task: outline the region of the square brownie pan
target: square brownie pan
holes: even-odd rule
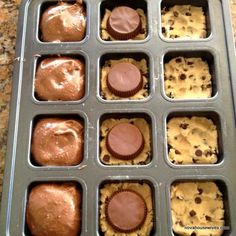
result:
[[[151,186],[153,195],[154,225],[151,235],[173,236],[170,206],[170,185],[177,181],[215,181],[224,195],[225,219],[226,229],[222,235],[227,236],[236,236],[236,154],[236,128],[235,124],[236,72],[235,56],[230,21],[229,1],[224,0],[132,0],[122,1],[108,0],[84,0],[87,14],[87,26],[85,38],[81,42],[61,43],[45,43],[40,40],[39,22],[41,13],[45,7],[55,3],[55,0],[23,0],[20,11],[12,93],[8,143],[1,210],[0,227],[1,235],[22,236],[30,236],[25,220],[27,197],[32,185],[42,182],[55,181],[63,182],[70,181],[76,182],[82,190],[82,222],[81,235],[103,235],[99,227],[99,189],[104,183],[122,181],[144,181]],[[83,121],[85,126],[84,159],[79,165],[70,167],[46,167],[36,166],[31,160],[31,138],[35,120],[42,116],[46,117],[57,116],[79,116]],[[169,118],[177,116],[204,116],[212,119],[217,127],[219,138],[219,158],[217,163],[211,164],[175,165],[168,160],[168,152],[166,127]],[[111,166],[102,164],[99,158],[99,135],[100,125],[103,120],[110,117],[115,118],[126,117],[140,117],[146,119],[150,126],[151,140],[151,155],[148,162],[141,165],[131,165]],[[39,101],[34,95],[34,80],[36,68],[39,60],[51,55],[68,55],[84,59],[86,65],[85,92],[84,98],[78,101],[68,102],[55,102]],[[106,59],[119,59],[126,56],[139,60],[143,58],[147,61],[149,72],[149,78],[148,97],[143,100],[131,100],[113,101],[104,100],[100,94],[100,68]],[[211,98],[203,99],[196,99],[174,100],[167,97],[164,90],[164,62],[176,56],[201,57],[208,62],[213,78],[213,92]],[[163,38],[161,23],[161,7],[177,4],[189,4],[203,7],[207,18],[207,38],[196,40],[171,40]],[[142,8],[147,16],[147,36],[144,40],[136,41],[103,41],[100,36],[100,25],[102,16],[106,7],[111,8],[117,4]]]

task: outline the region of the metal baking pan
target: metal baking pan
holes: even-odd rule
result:
[[[85,0],[87,15],[87,29],[85,38],[82,42],[62,43],[45,43],[40,41],[38,24],[42,10],[47,4],[52,4],[56,0],[23,0],[20,10],[12,95],[8,142],[4,181],[4,187],[1,210],[0,227],[1,235],[9,235],[13,236],[30,235],[25,222],[27,195],[32,185],[38,182],[57,181],[76,181],[83,191],[82,208],[82,226],[81,235],[102,235],[99,226],[99,188],[105,183],[115,181],[145,181],[152,187],[154,212],[154,227],[151,235],[169,235],[174,236],[171,227],[170,196],[169,192],[171,183],[181,180],[214,180],[224,195],[225,213],[225,222],[229,229],[224,231],[223,236],[236,236],[236,207],[234,203],[236,199],[236,157],[236,132],[233,94],[236,90],[236,66],[230,22],[229,1],[224,0],[176,0],[172,1],[160,0],[119,1],[111,0]],[[40,167],[31,162],[30,151],[31,137],[35,119],[41,116],[78,116],[85,121],[85,148],[84,159],[78,166],[68,167]],[[215,165],[173,165],[168,161],[167,154],[166,121],[176,115],[185,116],[202,115],[210,118],[215,121],[219,133],[220,159]],[[109,116],[116,117],[142,117],[149,121],[151,132],[152,153],[149,163],[143,165],[127,166],[109,166],[102,164],[99,160],[99,128],[101,120]],[[36,67],[39,59],[52,55],[73,55],[77,57],[83,57],[86,63],[86,95],[82,100],[71,102],[53,102],[39,101],[35,98],[33,88]],[[134,58],[143,57],[147,59],[149,68],[149,95],[147,99],[136,101],[105,101],[100,94],[99,84],[100,78],[100,68],[105,58],[121,58],[128,55]],[[175,55],[194,56],[204,57],[209,62],[213,77],[213,97],[208,99],[192,100],[171,100],[164,94],[164,62]],[[125,4],[143,8],[147,16],[148,22],[148,35],[145,40],[124,42],[120,41],[113,42],[103,41],[100,36],[100,21],[105,7],[117,6],[115,4]],[[164,5],[187,4],[203,6],[207,16],[207,23],[208,35],[206,39],[196,40],[166,40],[161,34],[161,7]]]

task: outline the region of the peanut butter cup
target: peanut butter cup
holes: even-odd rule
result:
[[[118,40],[126,40],[131,39],[138,35],[141,29],[141,20],[139,14],[133,9],[129,7],[125,6],[120,6],[113,9],[109,18],[107,22],[107,29],[110,35],[114,38]]]
[[[115,157],[122,160],[129,160],[133,159],[140,154],[143,149],[144,145],[144,141],[143,136],[140,130],[135,125],[128,123],[122,123],[113,127],[109,132],[106,141],[107,148],[110,153]]]
[[[116,230],[119,232],[126,233],[132,232],[140,228],[144,224],[147,214],[147,207],[145,202],[142,196],[138,193],[132,190],[127,189],[121,190],[114,193],[107,202],[105,212],[108,223]]]
[[[60,42],[81,41],[85,37],[86,21],[86,14],[81,0],[77,0],[76,4],[71,4],[60,1],[57,5],[54,5],[46,9],[43,13],[40,24],[40,27],[42,35],[42,40],[46,42]]]
[[[26,217],[27,225],[31,234],[35,236],[51,236],[55,235],[60,236],[78,236],[81,229],[81,211],[80,207],[81,203],[81,192],[77,187],[75,183],[42,183],[32,188],[28,198]]]
[[[37,69],[35,80],[35,90],[36,96],[39,100],[48,101],[59,101],[57,100],[66,101],[71,101],[80,100],[84,96],[85,90],[85,71],[84,73],[85,68],[84,64],[81,60],[68,57],[54,57],[48,58],[43,60],[39,65]]]
[[[143,79],[139,69],[134,65],[132,63],[126,62],[122,62],[113,66],[110,70],[107,77],[107,84],[108,88],[111,92],[117,96],[122,97],[128,97],[132,96],[138,92],[142,87],[143,83]]]
[[[70,166],[79,164],[83,158],[83,126],[81,122],[77,120],[72,119],[54,118],[44,118],[39,120],[35,127],[33,134],[32,143],[32,153],[33,159],[38,165],[47,166]]]

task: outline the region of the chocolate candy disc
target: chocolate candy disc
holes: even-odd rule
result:
[[[117,231],[127,233],[132,232],[136,230],[142,226],[145,221],[147,214],[147,209],[146,204],[142,196],[134,191],[130,190],[126,189],[128,190],[123,190],[115,192],[108,201],[107,203],[105,212],[108,223]]]
[[[132,96],[138,92],[142,87],[143,85],[143,81],[142,76],[139,69],[134,65],[132,63],[126,62],[122,62],[113,66],[110,70],[108,74],[107,80],[107,84],[108,88],[111,92],[117,96],[122,97],[128,97]]]
[[[139,129],[134,125],[127,123],[122,123],[113,127],[108,134],[106,142],[107,148],[110,153],[115,157],[119,159],[126,160],[130,160],[135,158],[143,149],[144,145],[144,141],[143,136]]]
[[[118,40],[127,40],[133,38],[139,34],[141,27],[141,20],[139,14],[133,9],[129,7],[125,6],[121,6],[113,9],[109,18],[107,22],[107,29],[110,35],[114,38]]]

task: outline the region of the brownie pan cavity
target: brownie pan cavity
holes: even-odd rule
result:
[[[170,216],[170,220],[172,227],[172,235],[175,236],[183,235],[190,236],[220,235],[225,236],[231,235],[231,222],[229,212],[229,208],[228,191],[226,183],[222,180],[216,179],[178,179],[171,183],[169,191]]]
[[[99,141],[99,160],[103,165],[110,166],[115,166],[119,165],[124,166],[128,166],[130,167],[140,165],[138,166],[146,165],[152,161],[153,157],[153,125],[151,117],[147,114],[143,113],[129,114],[122,113],[116,114],[108,114],[110,113],[101,115],[99,123]]]
[[[35,62],[34,78],[33,95],[35,99],[39,102],[79,102],[83,101],[88,94],[88,62],[87,58],[82,55],[62,54],[64,55],[43,55],[36,57]]]
[[[147,2],[144,0],[137,1],[125,0],[120,0],[119,2],[112,0],[113,1],[107,0],[103,0],[100,5],[100,21],[99,28],[100,26],[100,31],[99,35],[101,40],[106,41],[111,41],[113,42],[122,40],[123,42],[128,40],[133,41],[137,41],[144,40],[148,35],[148,21]]]
[[[205,165],[212,166],[222,163],[224,159],[224,151],[222,133],[221,119],[218,113],[211,111],[197,111],[193,112],[181,111],[173,112],[169,114],[166,120],[166,152],[167,162],[179,167],[182,166],[194,165],[197,166]]]
[[[139,235],[155,235],[156,231],[156,212],[155,193],[153,183],[146,179],[140,180],[106,180],[101,183],[99,187],[98,193],[99,197],[98,206],[98,223],[99,235],[103,235],[106,236],[118,234],[128,235],[132,234]],[[126,216],[121,213],[126,211]]]
[[[168,0],[162,0],[161,3],[161,37],[165,40],[203,40],[209,38],[211,34],[211,26],[209,9],[207,0],[203,0],[199,1],[195,0],[187,1],[189,0],[178,0],[174,1]]]
[[[82,209],[84,209],[82,205],[83,203],[83,191],[81,186],[78,182],[72,181],[58,182],[60,181],[51,181],[49,182],[34,182],[29,185],[28,189],[26,205],[25,212],[25,236],[57,235],[66,236],[70,235],[75,236],[81,235],[82,227],[82,219],[83,214]]]
[[[100,98],[107,102],[121,101],[130,102],[136,101],[141,102],[149,98],[151,93],[152,81],[151,75],[150,71],[152,70],[150,60],[148,55],[144,53],[140,52],[133,52],[129,53],[108,53],[101,56],[99,62],[99,92]],[[125,83],[127,79],[127,73],[129,73],[130,84]],[[114,77],[118,79],[114,82]],[[117,80],[121,81],[118,84]]]
[[[33,125],[31,137],[30,159],[30,163],[34,166],[42,167],[45,166],[55,167],[56,166],[76,166],[80,164],[85,158],[85,154],[86,132],[86,125],[84,120],[81,116],[77,115],[38,115],[33,121]]]
[[[52,43],[75,42],[83,42],[88,33],[88,19],[87,2],[78,0],[76,1],[48,1],[43,3],[40,8],[40,16],[38,26],[38,37],[39,41],[43,42]]]
[[[186,51],[171,51],[167,52],[164,56],[163,63],[163,76],[164,80],[163,85],[163,92],[167,99],[175,101],[182,100],[180,101],[189,100],[202,100],[211,99],[216,97],[218,92],[218,70],[215,63],[214,55],[209,51],[190,51],[184,50]]]

